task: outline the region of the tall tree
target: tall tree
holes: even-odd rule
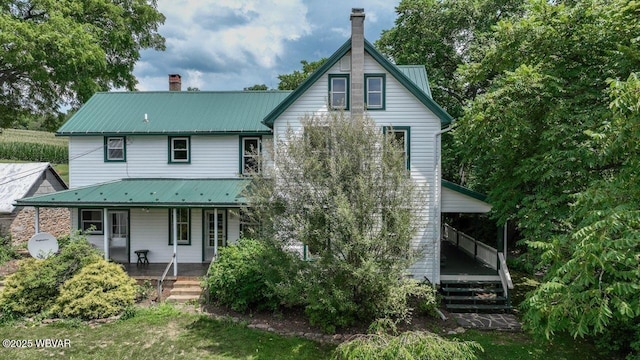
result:
[[[97,0],[93,1],[73,0],[50,1],[46,0],[0,0],[0,92],[0,126],[6,125],[21,114],[56,115],[64,105],[77,107],[86,101],[97,91],[119,88],[134,90],[137,82],[132,73],[135,62],[140,58],[140,50],[148,48],[164,51],[164,39],[158,32],[158,28],[164,21],[164,16],[158,12],[155,0]]]
[[[294,90],[316,70],[326,62],[327,58],[321,58],[320,60],[309,62],[307,60],[303,60],[300,62],[302,65],[302,71],[296,70],[289,74],[282,74],[277,77],[280,81],[278,87],[279,90]]]
[[[404,298],[400,298],[395,291],[400,287],[399,280],[412,262],[415,254],[411,247],[411,240],[421,221],[419,214],[424,203],[424,192],[408,175],[402,146],[392,136],[385,136],[370,118],[351,118],[342,113],[335,112],[330,114],[302,119],[303,131],[290,129],[281,137],[271,158],[277,159],[272,169],[253,178],[248,199],[251,206],[247,210],[253,220],[262,224],[262,238],[273,239],[277,247],[287,249],[305,244],[316,260],[309,263],[309,274],[305,275],[308,283],[306,311],[311,321],[332,331],[337,327],[351,325],[358,321],[369,321],[379,317],[398,315],[393,309],[402,311]]]
[[[481,90],[476,83],[470,84],[463,82],[456,74],[458,67],[479,58],[478,47],[486,41],[486,36],[497,22],[522,13],[524,0],[473,0],[469,1],[447,0],[402,0],[396,8],[397,17],[393,28],[383,31],[380,38],[375,44],[378,49],[398,64],[423,64],[427,69],[434,99],[441,105],[455,118],[462,115],[463,106]]]
[[[261,91],[268,90],[268,86],[265,84],[255,84],[255,85],[248,87],[246,87],[242,90],[245,91]]]

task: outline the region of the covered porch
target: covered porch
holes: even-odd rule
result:
[[[240,207],[246,204],[242,192],[250,182],[246,179],[125,179],[18,200],[20,206],[32,206],[36,208],[36,233],[40,207],[66,207],[72,209],[72,229],[77,229],[85,233],[89,241],[103,252],[105,259],[123,264],[129,273],[136,276],[149,276],[157,279],[168,268],[168,276],[201,276],[206,273],[209,263],[217,257],[219,248],[236,241],[240,237],[241,225]],[[138,263],[141,251],[149,262]]]

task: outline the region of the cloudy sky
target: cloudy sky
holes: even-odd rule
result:
[[[158,0],[158,8],[166,17],[166,21],[159,31],[166,39],[166,52],[144,51],[134,71],[139,83],[137,89],[143,91],[168,90],[168,74],[175,73],[182,75],[182,89],[195,86],[201,90],[239,90],[255,84],[265,84],[271,88],[277,88],[279,75],[301,69],[300,60],[314,61],[330,55],[350,37],[350,8],[359,7],[365,8],[365,36],[371,43],[379,38],[381,31],[392,27],[396,16],[394,9],[400,1],[386,0]]]

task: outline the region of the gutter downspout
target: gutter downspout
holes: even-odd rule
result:
[[[434,264],[432,272],[433,285],[440,284],[440,278],[439,274],[440,264],[440,259],[441,215],[441,158],[440,154],[441,146],[438,137],[452,129],[453,123],[451,123],[444,129],[442,129],[434,133],[434,145],[435,149],[434,154],[434,169],[433,200],[433,215],[434,233],[435,235],[433,239],[434,243]]]

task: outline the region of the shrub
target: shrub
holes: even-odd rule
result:
[[[0,307],[3,311],[3,316],[32,315],[48,310],[53,304],[59,293],[60,286],[77,273],[84,266],[102,259],[98,253],[85,238],[80,237],[71,242],[56,255],[43,260],[38,260],[33,258],[22,260],[17,271],[6,279],[5,288],[0,296]]]
[[[484,351],[478,343],[447,340],[429,332],[406,332],[396,336],[385,334],[375,334],[365,335],[339,345],[334,352],[333,359],[339,360],[362,359],[370,360],[420,359],[443,360],[455,360],[476,359],[475,351]]]
[[[293,301],[289,287],[286,283],[297,276],[296,272],[300,265],[301,261],[267,243],[251,239],[240,239],[238,244],[221,249],[219,259],[211,264],[208,281],[212,298],[236,311],[242,312],[252,309],[275,309],[281,305],[292,305]]]
[[[12,259],[16,258],[17,254],[12,244],[11,237],[7,235],[8,236],[4,236],[4,237],[0,235],[0,264],[3,264],[8,261]]]
[[[136,296],[136,281],[129,277],[120,265],[101,259],[84,267],[61,287],[60,293],[51,311],[55,314],[66,317],[75,317],[85,319],[95,319],[111,317],[120,314],[133,304]]]

